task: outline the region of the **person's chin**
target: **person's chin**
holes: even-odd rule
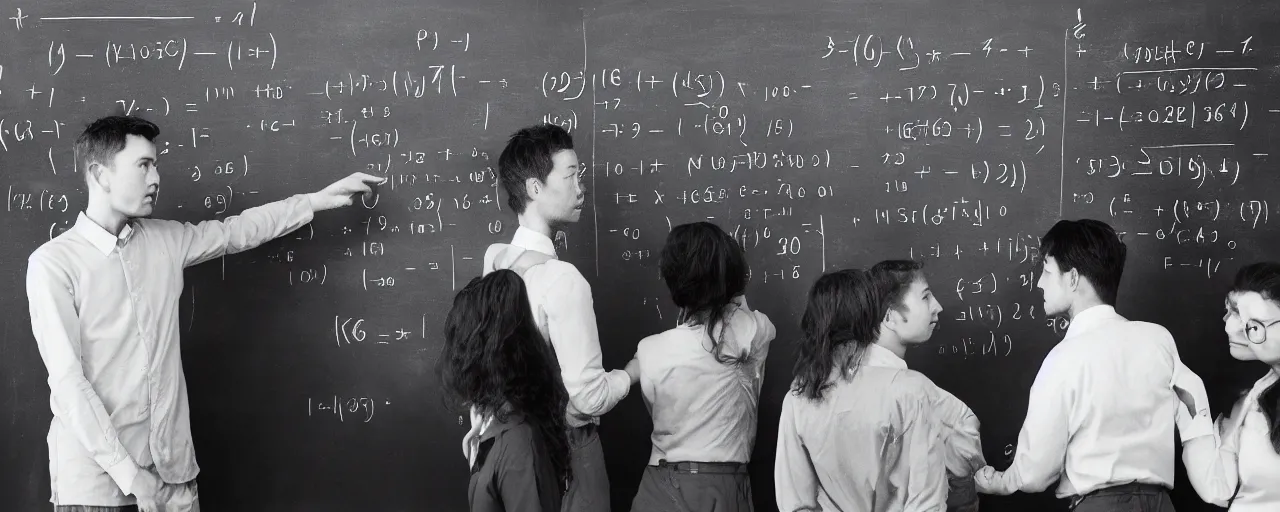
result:
[[[1229,343],[1229,354],[1235,359],[1241,361],[1251,361],[1258,359],[1251,349],[1247,346],[1235,343]]]
[[[575,223],[579,221],[582,213],[582,209],[578,208],[571,211],[568,216],[564,220],[564,222],[569,223]]]
[[[1059,307],[1058,305],[1049,303],[1048,301],[1045,301],[1042,306],[1043,309],[1046,315],[1051,317],[1065,315],[1067,312],[1067,308],[1063,307]]]

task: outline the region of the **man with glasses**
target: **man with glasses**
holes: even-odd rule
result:
[[[1041,492],[1057,481],[1056,496],[1068,499],[1074,512],[1172,512],[1174,508],[1167,491],[1173,487],[1175,415],[1184,441],[1213,433],[1207,413],[1207,400],[1183,399],[1190,404],[1185,414],[1176,413],[1181,401],[1174,381],[1197,380],[1181,363],[1171,334],[1160,325],[1126,320],[1114,308],[1127,250],[1109,224],[1088,219],[1078,221],[1059,220],[1042,239],[1043,270],[1037,285],[1043,291],[1045,312],[1052,316],[1067,316],[1071,322],[1065,337],[1046,357],[1032,386],[1026,418],[1021,431],[1013,464],[1003,473],[986,466],[974,477],[980,493],[1004,495],[1018,491]]]

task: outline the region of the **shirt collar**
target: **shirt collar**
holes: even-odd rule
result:
[[[87,238],[92,245],[105,255],[109,255],[117,246],[126,244],[133,234],[132,224],[126,223],[118,236],[113,235],[81,212],[78,216],[75,227],[81,234]]]
[[[1088,308],[1076,314],[1071,320],[1066,333],[1066,337],[1077,335],[1090,330],[1104,323],[1118,319],[1123,320],[1123,316],[1118,315],[1112,305],[1099,304]]]
[[[521,226],[517,230],[513,237],[511,245],[519,247],[528,250],[533,250],[553,257],[557,257],[554,243],[552,239],[531,229]]]
[[[1274,368],[1255,383],[1249,394],[1252,395],[1255,401],[1259,395],[1280,379],[1280,375]]]
[[[899,369],[908,369],[907,362],[888,349],[874,343],[867,345],[861,364],[865,366],[869,366]]]
[[[525,423],[523,416],[515,413],[508,413],[505,421],[501,420],[495,416],[493,417],[480,435],[479,440],[482,443],[494,438],[519,425]]]

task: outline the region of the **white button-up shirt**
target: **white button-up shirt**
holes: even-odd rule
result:
[[[905,361],[887,349],[871,343],[851,380],[835,371],[820,403],[789,392],[784,398],[779,426],[774,477],[778,510],[783,512],[834,511],[872,511],[899,512],[946,510],[948,494],[948,473],[965,478],[984,465],[978,419],[962,401],[940,388],[922,374],[908,369]]]
[[[599,422],[598,418],[610,410],[630,392],[631,380],[624,370],[605,371],[602,366],[602,355],[589,283],[573,265],[556,259],[528,268],[523,275],[530,303],[539,331],[553,346],[569,398],[567,421],[571,428]],[[492,244],[484,256],[483,274],[487,274],[497,269],[506,268],[526,249],[557,257],[553,241],[546,236],[521,226],[514,235],[511,244]]]
[[[163,220],[134,219],[116,237],[81,214],[73,228],[40,246],[29,258],[26,284],[33,334],[49,374],[50,406],[54,416],[48,436],[53,504],[122,506],[134,504],[131,487],[138,470],[153,465],[164,482],[181,483],[194,479],[198,472],[189,424],[189,406],[180,354],[178,305],[183,286],[183,268],[225,255],[246,250],[301,227],[312,219],[313,212],[305,194],[245,211],[241,215],[195,225]]]
[[[1225,507],[1230,504],[1229,512],[1272,512],[1280,510],[1280,454],[1271,442],[1271,431],[1259,403],[1259,395],[1280,380],[1280,376],[1273,370],[1257,381],[1248,394],[1239,401],[1231,415],[1218,420],[1216,436],[1184,443],[1183,460],[1190,481],[1201,498],[1208,503]]]
[[[1075,315],[1064,338],[1046,357],[1030,390],[1029,406],[1011,467],[988,478],[981,471],[975,481],[980,492],[991,494],[1009,494],[1017,491],[1040,492],[1058,480],[1057,497],[1083,495],[1099,489],[1133,482],[1172,487],[1174,483],[1174,437],[1176,408],[1182,406],[1173,389],[1174,376],[1181,364],[1172,335],[1160,325],[1126,320],[1109,305],[1097,305]]]
[[[749,462],[756,437],[759,398],[769,346],[776,334],[774,326],[765,314],[748,309],[745,297],[738,297],[714,333],[720,345],[715,349],[738,360],[727,364],[716,359],[705,325],[680,325],[667,331],[647,337],[639,343],[635,357],[639,364],[641,390],[653,420],[652,447],[649,465],[658,465],[663,459],[672,462]]]

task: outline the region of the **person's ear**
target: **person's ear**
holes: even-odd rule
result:
[[[98,185],[98,187],[107,192],[111,191],[110,181],[106,175],[108,169],[103,164],[96,162],[91,162],[86,170],[89,176],[89,180],[91,180]]]
[[[525,180],[526,195],[531,199],[536,199],[542,190],[543,184],[540,180],[535,177],[531,177]]]

